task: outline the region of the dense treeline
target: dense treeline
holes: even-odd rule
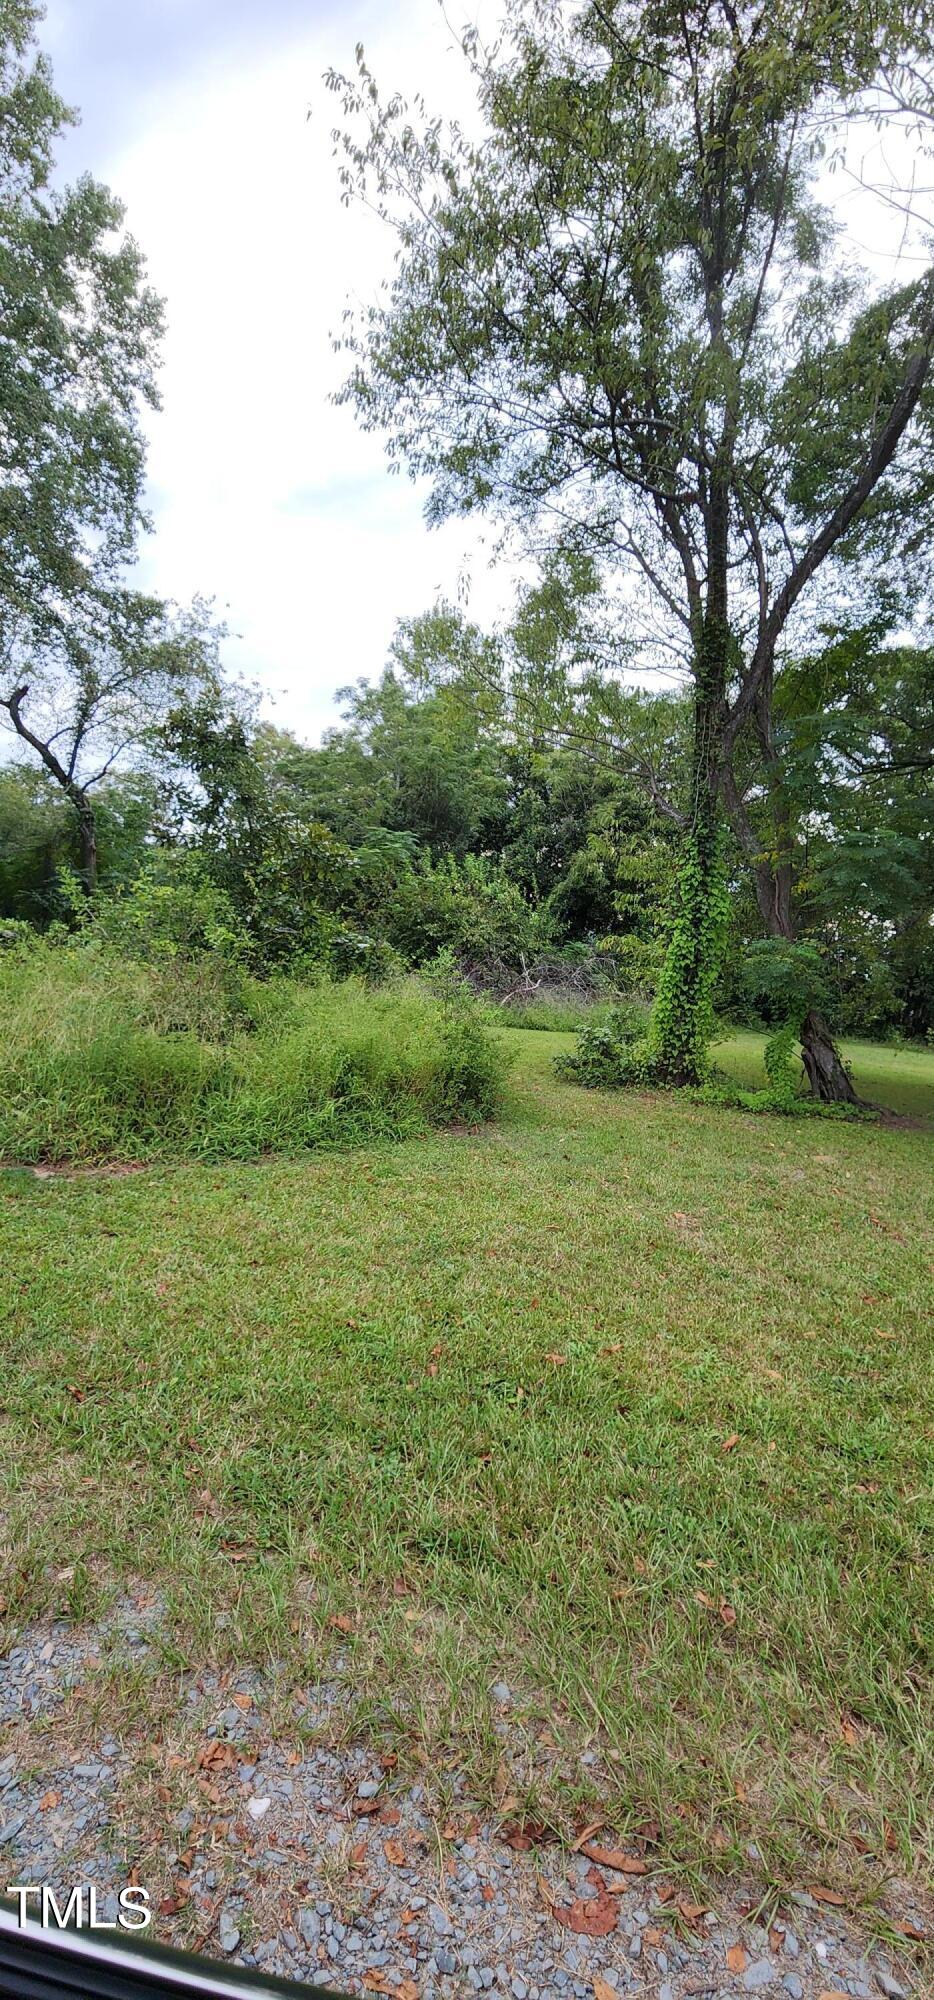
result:
[[[226,940],[254,971],[361,972],[371,978],[451,952],[476,984],[496,994],[652,992],[670,929],[678,842],[677,805],[687,786],[688,711],[672,696],[630,696],[625,756],[591,686],[550,687],[547,706],[520,701],[491,645],[451,613],[434,613],[403,628],[380,680],[343,690],[343,723],[314,748],[257,718],[248,700],[221,683],[166,712],[123,775],[106,780],[95,796],[98,896],[111,906],[110,926]],[[843,1032],[926,1036],[934,1023],[934,865],[927,828],[934,691],[934,654],[864,639],[858,673],[844,641],[783,670],[776,692],[796,809],[792,884],[799,942],[786,947],[764,936],[751,866],[737,845],[730,856],[730,941],[717,997],[720,1010],[737,1019],[784,1020],[796,987],[819,993]],[[81,922],[80,827],[68,800],[47,773],[18,762],[0,772],[0,912],[36,927]],[[660,741],[667,757],[662,795],[657,760]]]

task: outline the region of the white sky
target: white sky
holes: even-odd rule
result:
[[[490,620],[510,595],[506,574],[492,571],[477,526],[454,523],[429,533],[421,517],[422,496],[405,475],[389,475],[380,438],[361,434],[351,413],[328,402],[347,365],[330,347],[349,294],[368,299],[391,264],[392,240],[375,218],[341,205],[330,136],[340,105],[320,81],[327,66],[352,70],[355,43],[362,39],[379,78],[448,112],[466,108],[462,58],[434,0],[305,7],[307,26],[298,28],[293,7],[248,0],[239,33],[231,38],[210,0],[190,0],[203,33],[194,39],[180,9],[176,35],[127,47],[112,86],[133,116],[112,118],[109,104],[93,101],[95,44],[116,29],[110,7],[83,0],[53,0],[39,38],[51,54],[58,88],[85,113],[66,149],[65,172],[89,168],[118,192],[167,308],[161,411],[150,419],[149,502],[156,529],[144,546],[140,582],[182,602],[197,593],[213,598],[235,635],[224,650],[229,665],[268,690],[272,718],[311,740],[335,717],[333,690],[360,675],[378,675],[397,619],[428,607],[440,591],[453,598],[469,555],[471,616]],[[121,0],[144,28],[150,0]]]
[[[469,612],[482,623],[491,621],[512,595],[508,571],[492,569],[479,525],[451,524],[429,534],[421,517],[422,496],[405,476],[389,475],[380,438],[360,433],[351,412],[328,402],[345,368],[329,344],[348,296],[371,298],[392,257],[391,238],[372,217],[341,205],[330,137],[340,106],[321,81],[325,68],[352,69],[355,43],[362,40],[381,87],[422,92],[433,111],[465,113],[471,101],[460,52],[434,0],[112,0],[50,0],[39,38],[51,54],[58,88],[84,115],[65,148],[64,172],[91,171],[118,192],[168,310],[160,413],[150,419],[150,505],[156,526],[143,551],[140,582],[172,598],[211,597],[236,636],[226,646],[227,664],[267,690],[267,713],[311,741],[336,715],[333,690],[360,675],[379,674],[397,618],[425,609],[439,592],[454,597],[469,566]],[[890,280],[898,225],[837,183],[857,241]],[[493,24],[497,0],[467,0],[462,15]]]

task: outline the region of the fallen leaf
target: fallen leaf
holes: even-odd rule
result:
[[[519,1821],[510,1823],[502,1829],[501,1837],[506,1845],[517,1852],[527,1851],[535,1845],[539,1845],[551,1838],[550,1832],[542,1823],[535,1821]]]
[[[926,1931],[908,1922],[895,1922],[892,1927],[907,1939],[917,1942],[925,1942],[928,1936]]]
[[[353,1867],[361,1867],[364,1863],[367,1851],[367,1841],[364,1839],[356,1843],[352,1848],[350,1852],[350,1862]]]
[[[815,1900],[821,1903],[838,1907],[845,1907],[846,1899],[843,1894],[821,1886],[810,1886],[809,1892]]]
[[[733,1450],[737,1446],[740,1441],[740,1434],[734,1432],[727,1437],[721,1444],[720,1448],[722,1453],[727,1453]]]
[[[843,1993],[840,1989],[822,1989],[817,2000],[847,2000],[847,1995]]]
[[[576,1934],[594,1937],[608,1936],[615,1928],[618,1920],[617,1906],[608,1895],[586,1900],[576,1899],[569,1905],[552,1907],[555,1920]]]
[[[856,1725],[852,1717],[845,1713],[841,1718],[840,1733],[844,1742],[851,1747],[858,1745],[859,1739],[859,1733]]]
[[[386,1975],[379,1971],[371,1969],[363,1975],[363,1985],[366,1990],[385,1995],[393,1995],[396,1990]]]
[[[179,1913],[182,1909],[187,1898],[181,1893],[161,1899],[159,1906],[159,1914],[163,1916],[171,1916]]]
[[[644,1941],[654,1948],[662,1945],[664,1940],[664,1933],[656,1927],[648,1927],[643,1930],[642,1935]]]
[[[398,1983],[395,1989],[396,2000],[419,2000],[419,1989],[413,1980],[405,1978]]]
[[[599,1974],[595,1974],[592,1981],[595,2000],[617,2000],[616,1988],[610,1985],[609,1981],[604,1978]]]
[[[606,1824],[605,1819],[601,1818],[587,1824],[579,1833],[572,1845],[571,1852],[577,1852],[582,1850],[597,1832],[601,1830]]]
[[[618,1849],[610,1849],[588,1842],[583,1844],[583,1852],[594,1862],[617,1872],[629,1875],[642,1875],[648,1871],[648,1864],[644,1859],[638,1858]]]
[[[352,1802],[352,1811],[355,1817],[367,1817],[380,1812],[380,1803],[378,1798],[366,1799],[354,1798]]]
[[[699,1922],[706,1915],[709,1905],[693,1903],[686,1900],[679,1900],[678,1909],[682,1917],[687,1923],[692,1924]]]
[[[345,1634],[349,1634],[353,1629],[353,1617],[348,1613],[332,1614],[328,1621],[329,1626]]]
[[[236,1763],[236,1754],[231,1744],[221,1739],[216,1739],[205,1746],[198,1754],[197,1763],[200,1768],[222,1768]]]
[[[405,1864],[406,1856],[403,1844],[399,1840],[389,1839],[384,1844],[383,1849],[386,1860],[391,1866],[400,1867]]]
[[[734,1793],[738,1801],[744,1803],[748,1803],[748,1793],[746,1787],[742,1782],[737,1780],[734,1784]]]
[[[243,1713],[248,1713],[252,1707],[252,1698],[249,1694],[243,1693],[234,1693],[232,1697],[233,1704]]]
[[[545,1354],[545,1360],[555,1366],[565,1365],[566,1361],[566,1356],[556,1351],[551,1351]]]
[[[726,1955],[727,1968],[734,1974],[741,1974],[746,1968],[748,1961],[748,1955],[742,1943],[736,1943],[728,1948]]]
[[[884,1830],[884,1844],[887,1851],[892,1852],[897,1851],[898,1843],[894,1828],[888,1820],[884,1820],[883,1824]]]
[[[721,1600],[718,1608],[720,1620],[725,1627],[730,1628],[736,1625],[736,1612],[734,1608],[724,1600]]]
[[[785,1936],[784,1930],[773,1927],[769,1929],[769,1938],[770,1948],[773,1953],[778,1953],[783,1948]]]
[[[53,1790],[48,1790],[39,1801],[38,1810],[42,1812],[52,1809],[60,1803],[61,1799],[61,1794]]]
[[[379,1815],[380,1824],[386,1826],[394,1826],[399,1823],[401,1815],[399,1809],[393,1806],[387,1805],[381,1808]]]

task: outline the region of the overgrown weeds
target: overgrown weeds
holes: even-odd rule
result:
[[[481,1122],[495,1111],[505,1060],[467,995],[407,978],[375,992],[356,980],[310,986],[282,979],[262,984],[219,957],[130,959],[91,940],[69,945],[41,943],[0,963],[0,1024],[7,1060],[7,1081],[0,1113],[0,1156],[20,1162],[169,1157],[246,1158],[384,1136],[399,1137],[457,1120]]]

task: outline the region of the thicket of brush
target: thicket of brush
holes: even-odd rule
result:
[[[37,942],[0,953],[0,1029],[5,1055],[5,1078],[0,1109],[0,1159],[23,1162],[173,1157],[230,1158],[356,1142],[374,1136],[400,1136],[458,1120],[482,1121],[496,1109],[506,1061],[471,999],[450,978],[434,984],[408,977],[374,991],[355,980],[308,985],[284,978],[260,983],[218,956],[129,958],[93,938],[74,943]]]

